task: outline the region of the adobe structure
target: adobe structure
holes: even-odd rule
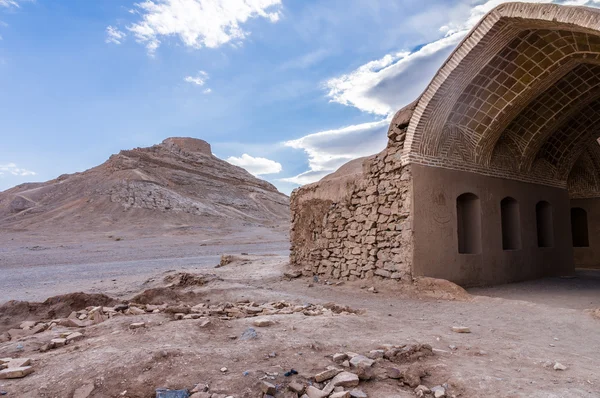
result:
[[[321,275],[327,278],[353,279],[377,277],[406,280],[419,276],[443,278],[465,286],[504,283],[547,276],[573,274],[575,267],[600,265],[600,65],[600,10],[544,4],[508,3],[495,8],[480,21],[453,52],[418,99],[395,115],[389,128],[387,149],[376,155],[351,162],[319,182],[299,188],[292,193],[291,263],[306,275]]]

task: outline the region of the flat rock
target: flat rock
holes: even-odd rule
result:
[[[350,398],[350,392],[348,391],[343,391],[339,392],[335,392],[329,396],[331,397],[329,398]]]
[[[348,355],[345,353],[335,353],[332,358],[334,362],[342,362],[348,358]]]
[[[79,332],[76,332],[71,334],[66,337],[66,342],[67,344],[75,342],[83,339],[84,337],[84,335],[83,334]]]
[[[34,371],[32,367],[30,366],[24,366],[26,367],[8,368],[0,371],[0,379],[7,379],[22,378],[30,374]]]
[[[360,381],[359,376],[353,373],[348,372],[344,371],[335,376],[326,386],[323,391],[330,395],[334,391],[335,387],[346,387],[346,388],[359,386],[358,385]]]
[[[91,394],[93,391],[95,387],[93,383],[88,383],[76,389],[73,395],[73,398],[88,398]]]
[[[555,371],[556,370],[563,371],[567,369],[568,368],[564,365],[560,363],[556,362],[553,367]]]
[[[288,389],[299,394],[303,393],[305,389],[304,385],[301,383],[297,381],[293,381],[288,385]]]
[[[469,327],[463,326],[454,326],[451,328],[453,332],[458,333],[471,333],[471,331]]]
[[[324,398],[328,396],[329,394],[321,390],[320,390],[313,386],[308,386],[305,392],[305,395],[309,398]]]
[[[315,376],[315,380],[318,382],[322,382],[331,379],[343,371],[340,369],[332,368],[334,369],[329,369],[319,373]]]
[[[431,389],[431,393],[433,394],[434,398],[445,398],[446,396],[446,392],[444,387],[440,386],[436,386],[432,388]]]
[[[31,364],[31,359],[29,358],[16,358],[11,360],[7,363],[7,367],[10,368],[18,368],[27,366]]]
[[[275,386],[275,385],[265,381],[262,381],[261,384],[261,389],[264,394],[273,396],[276,394],[277,390]]]
[[[130,330],[131,329],[134,329],[145,328],[146,325],[145,322],[137,322],[129,325]]]
[[[368,398],[367,394],[361,390],[357,389],[354,389],[350,391],[350,397],[353,398]]]
[[[258,318],[253,321],[253,325],[257,327],[265,327],[272,326],[275,322],[272,320],[264,318]]]
[[[35,326],[37,322],[35,321],[25,321],[21,323],[19,327],[22,329],[27,329],[31,328]]]
[[[65,346],[67,341],[66,338],[54,338],[56,339],[52,339],[50,343],[51,347],[54,348]]]
[[[374,360],[370,359],[365,356],[361,355],[356,355],[350,359],[350,365],[353,367],[360,367],[358,366],[368,367],[372,366],[374,362]]]

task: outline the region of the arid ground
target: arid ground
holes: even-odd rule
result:
[[[177,236],[138,238],[124,236],[52,237],[12,234],[10,240],[4,234],[0,270],[0,298],[3,303],[11,299],[34,301],[73,292],[104,293],[114,299],[107,307],[118,303],[161,304],[189,308],[201,303],[218,308],[227,304],[266,306],[283,301],[293,306],[335,304],[344,311],[298,312],[281,310],[259,317],[275,322],[267,327],[254,327],[254,317],[226,317],[215,315],[179,320],[169,311],[116,316],[87,327],[75,328],[58,325],[49,330],[0,343],[0,357],[31,357],[35,372],[22,379],[0,380],[0,389],[10,397],[72,397],[76,389],[88,389],[90,397],[153,397],[157,388],[188,389],[207,384],[214,397],[259,397],[263,379],[274,384],[282,397],[292,379],[308,385],[316,374],[333,365],[332,354],[350,352],[365,354],[384,345],[429,344],[434,355],[412,362],[376,360],[374,377],[358,385],[370,398],[415,397],[414,388],[386,376],[385,369],[392,365],[403,368],[417,364],[423,368],[422,384],[429,387],[445,384],[448,397],[600,397],[600,321],[589,309],[599,308],[600,274],[596,271],[582,271],[576,279],[550,279],[490,288],[473,289],[468,293],[444,281],[421,281],[410,284],[370,281],[348,282],[338,285],[311,278],[286,278],[288,241],[284,230],[258,228],[217,237],[188,231]],[[76,299],[68,295],[41,305],[12,302],[0,306],[0,334],[27,320],[36,321],[67,317],[75,307],[101,305],[97,296],[85,295]],[[66,331],[83,332],[83,340],[46,351],[44,345]],[[173,283],[182,272],[199,276],[190,283]],[[232,263],[215,269],[223,253],[236,255]],[[240,337],[250,326],[255,328],[258,336],[247,341]],[[452,332],[451,326],[467,326],[472,330],[468,335]],[[134,322],[145,322],[145,328],[129,329]],[[566,366],[566,370],[554,370],[556,362]],[[284,376],[293,368],[299,375]]]

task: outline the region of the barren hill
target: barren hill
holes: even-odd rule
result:
[[[34,227],[66,228],[70,230],[98,230],[146,226],[152,229],[168,226],[209,224],[219,222],[235,221],[272,225],[288,222],[288,198],[269,183],[253,176],[242,168],[230,164],[212,155],[210,145],[202,140],[190,138],[168,138],[158,145],[122,151],[104,163],[84,172],[61,176],[48,182],[23,184],[0,193],[0,227],[12,229],[26,229]]]

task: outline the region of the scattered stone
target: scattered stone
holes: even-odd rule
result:
[[[30,358],[15,358],[17,359],[12,359],[6,364],[8,368],[18,368],[28,366],[32,363]]]
[[[313,386],[308,386],[305,392],[305,395],[309,398],[324,398],[328,396],[329,394],[321,390],[320,390]]]
[[[114,310],[118,312],[123,312],[130,308],[128,304],[119,304],[114,307]]]
[[[131,329],[134,329],[145,328],[146,326],[145,322],[137,322],[129,325],[130,330]]]
[[[343,371],[340,369],[332,368],[319,373],[315,376],[315,380],[318,382],[322,382],[331,379]]]
[[[350,398],[350,392],[348,391],[343,391],[339,392],[335,392],[329,396],[331,397],[329,398]]]
[[[284,273],[284,276],[291,279],[295,279],[301,276],[302,274],[303,273],[299,270],[296,270],[292,271],[288,271]]]
[[[414,391],[417,397],[421,398],[422,397],[431,393],[431,390],[427,387],[423,385],[420,385],[416,387]]]
[[[335,353],[332,358],[334,362],[342,362],[348,358],[347,354],[343,353]]]
[[[60,347],[65,346],[67,341],[66,338],[57,338],[51,340],[50,345],[52,348],[56,348]]]
[[[276,394],[277,390],[275,386],[275,385],[265,381],[262,381],[261,385],[261,389],[263,393],[269,395],[273,396]]]
[[[84,335],[83,334],[79,332],[77,332],[70,334],[66,339],[66,343],[69,344],[83,339],[84,337]]]
[[[564,365],[558,362],[557,361],[554,365],[554,370],[561,371],[563,371],[567,369],[568,368]]]
[[[20,326],[21,329],[29,329],[35,326],[37,322],[35,321],[25,321],[21,323]]]
[[[446,396],[446,391],[444,387],[440,386],[436,386],[432,388],[431,389],[431,393],[433,394],[434,398],[445,398]]]
[[[453,332],[458,333],[471,333],[471,331],[469,327],[463,326],[453,326],[452,329]]]
[[[378,293],[377,289],[374,287],[370,287],[368,290],[368,292],[374,293]]]
[[[242,334],[240,338],[242,340],[247,340],[254,339],[258,337],[258,335],[255,329],[251,328],[247,328]]]
[[[256,327],[265,327],[272,326],[275,322],[272,320],[264,318],[260,318],[255,320],[254,319],[253,325]]]
[[[350,360],[350,365],[355,368],[360,366],[363,367],[369,367],[373,365],[374,361],[374,360],[368,358],[362,355],[355,355],[357,356],[353,356]]]
[[[73,398],[88,398],[91,394],[93,391],[95,387],[93,383],[88,383],[76,389],[73,395]]]
[[[348,372],[344,371],[335,376],[327,385],[323,391],[329,394],[334,390],[334,388],[339,386],[348,388],[351,387],[357,387],[360,381],[358,375]]]
[[[350,397],[353,398],[368,398],[367,394],[365,393],[361,390],[357,389],[354,389],[350,391]]]
[[[372,350],[368,353],[367,357],[374,360],[376,359],[383,358],[384,356],[384,350]]]
[[[223,367],[219,370],[224,373],[228,371],[228,368],[227,367]]]
[[[386,369],[386,373],[389,378],[394,379],[398,379],[402,378],[402,372],[400,369],[393,367]]]
[[[26,367],[8,368],[0,371],[0,379],[7,379],[22,378],[30,374],[34,371],[32,367],[30,366],[24,366]]]
[[[199,326],[200,328],[204,328],[210,325],[211,323],[211,321],[207,319],[200,322]],[[234,338],[237,338],[237,336],[234,336]]]
[[[293,381],[288,385],[288,389],[299,394],[301,394],[303,393],[305,389],[304,385],[297,381]]]
[[[146,314],[146,311],[140,308],[136,307],[129,307],[126,311],[128,314],[133,315],[142,315]]]

